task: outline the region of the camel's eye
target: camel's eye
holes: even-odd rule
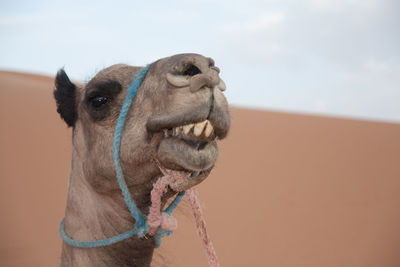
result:
[[[90,103],[94,108],[98,109],[102,107],[106,104],[108,103],[108,98],[101,96],[95,96],[90,99]]]
[[[112,110],[112,105],[114,100],[122,90],[122,86],[118,81],[110,80],[104,80],[106,81],[101,81],[94,84],[90,84],[87,88],[85,95],[85,103],[88,112],[91,116],[94,121],[100,121],[105,119],[111,114]]]
[[[189,76],[193,76],[202,72],[194,65],[190,65],[184,72],[183,74]]]

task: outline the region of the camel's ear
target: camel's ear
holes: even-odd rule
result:
[[[74,126],[77,118],[76,103],[75,105],[76,88],[75,84],[72,83],[63,69],[60,69],[57,73],[55,80],[55,85],[56,89],[54,91],[54,96],[56,101],[57,107],[57,111],[60,115],[62,119],[66,122],[69,127]]]

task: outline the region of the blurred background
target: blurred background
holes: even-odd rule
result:
[[[52,96],[53,78],[57,70],[63,67],[75,82],[84,83],[103,68],[116,63],[143,65],[173,54],[191,52],[213,57],[228,88],[225,93],[232,108],[232,128],[230,136],[221,145],[221,156],[213,173],[199,188],[210,233],[223,266],[394,266],[400,266],[400,36],[400,2],[392,0],[336,0],[162,1],[0,1],[0,161],[0,266],[56,266],[62,245],[56,228],[64,212],[71,151],[71,130],[59,119]],[[165,244],[160,253],[170,254],[167,266],[207,266],[191,217],[182,212],[179,216],[180,228]]]

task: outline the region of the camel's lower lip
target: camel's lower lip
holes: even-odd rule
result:
[[[217,141],[190,141],[176,137],[168,137],[162,139],[159,144],[157,152],[157,157],[161,164],[167,168],[177,170],[184,170],[193,173],[199,172],[210,169],[215,163],[218,153]]]

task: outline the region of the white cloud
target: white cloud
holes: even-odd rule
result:
[[[43,17],[37,14],[27,14],[25,15],[14,15],[4,16],[0,17],[0,26],[8,26],[21,25],[25,25],[39,22],[42,18]]]
[[[222,33],[224,42],[229,46],[231,51],[242,61],[252,65],[260,65],[266,62],[271,62],[271,58],[276,56],[282,53],[283,48],[280,42],[280,37],[283,32],[283,27],[285,23],[285,16],[283,12],[277,12],[273,13],[270,12],[266,13],[262,13],[257,16],[246,20],[227,23],[220,28]]]
[[[378,61],[374,59],[368,59],[364,65],[364,67],[368,70],[376,72],[388,72],[392,70],[392,68],[387,64],[383,62]]]
[[[284,14],[280,12],[278,13],[266,13],[262,14],[255,18],[247,21],[241,22],[236,22],[223,25],[222,28],[223,32],[230,34],[261,34],[273,29],[277,26],[282,24],[284,21]]]
[[[146,15],[149,19],[150,17],[153,22],[166,23],[177,23],[188,22],[192,23],[193,21],[197,21],[201,18],[201,14],[195,10],[191,11],[186,10],[182,9],[173,9],[175,10],[170,10],[166,13],[165,10],[149,10],[151,11],[144,13],[146,14],[141,14],[142,17],[146,17]]]
[[[303,2],[307,8],[312,11],[321,12],[331,13],[335,13],[343,11],[347,11],[354,8],[361,9],[372,9],[379,5],[379,0],[305,0]]]

